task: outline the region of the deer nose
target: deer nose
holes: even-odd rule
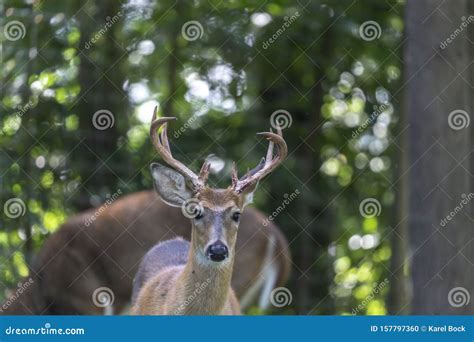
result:
[[[226,245],[220,241],[217,241],[208,247],[206,255],[213,261],[216,262],[220,262],[224,260],[228,257],[228,249]]]

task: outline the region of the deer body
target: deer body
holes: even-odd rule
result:
[[[135,314],[148,315],[234,315],[240,313],[238,301],[234,293],[230,288],[232,273],[232,261],[225,266],[215,270],[211,267],[207,267],[194,257],[195,253],[189,246],[189,242],[180,238],[163,242],[154,247],[147,255],[151,255],[152,260],[143,263],[144,266],[155,261],[169,258],[170,253],[177,253],[170,264],[152,265],[157,268],[142,278],[139,284],[147,286],[142,289],[137,285],[134,302]],[[137,279],[141,276],[142,268],[137,275]],[[138,296],[139,291],[142,295]]]
[[[133,313],[149,315],[180,315],[184,314],[199,315],[234,315],[240,313],[239,304],[231,286],[233,266],[236,253],[235,246],[242,212],[247,204],[251,202],[259,180],[271,172],[286,157],[287,149],[280,130],[275,134],[271,132],[262,133],[270,142],[266,157],[257,167],[238,180],[235,164],[232,173],[232,185],[225,189],[213,189],[206,185],[210,164],[205,161],[198,176],[172,156],[167,136],[167,123],[175,118],[166,118],[156,119],[156,108],[150,130],[153,144],[163,159],[172,169],[154,162],[151,166],[151,171],[154,181],[155,189],[164,202],[171,206],[185,208],[184,212],[191,221],[192,228],[191,241],[188,248],[186,242],[181,240],[166,241],[153,248],[145,257],[140,266],[133,290],[134,296]],[[273,156],[274,143],[278,146],[277,156]],[[158,130],[162,125],[163,129],[158,136]],[[183,257],[188,249],[186,260]],[[196,294],[197,289],[202,290]]]

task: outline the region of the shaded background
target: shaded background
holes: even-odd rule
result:
[[[450,128],[446,117],[454,109],[469,111],[469,86],[453,75],[463,73],[471,81],[472,49],[465,30],[443,57],[448,62],[423,71],[428,62],[440,60],[440,39],[449,36],[469,13],[467,0],[454,4],[402,1],[142,1],[8,1],[0,5],[3,26],[15,19],[24,25],[24,35],[16,40],[2,38],[0,192],[2,206],[10,198],[22,198],[27,210],[19,218],[0,217],[0,301],[27,271],[29,263],[46,238],[74,213],[100,204],[119,189],[124,193],[152,188],[148,164],[158,158],[149,141],[148,130],[153,108],[158,105],[159,115],[179,117],[169,130],[174,156],[197,171],[205,158],[213,160],[212,185],[224,187],[229,184],[231,163],[235,159],[241,173],[259,162],[267,144],[254,134],[270,127],[272,118],[278,115],[290,153],[283,166],[261,183],[254,205],[270,215],[288,196],[298,190],[299,195],[274,219],[289,241],[293,257],[292,275],[288,287],[294,296],[291,305],[274,313],[299,314],[378,314],[410,312],[415,296],[431,290],[426,286],[447,270],[449,280],[435,298],[414,301],[420,313],[452,312],[458,314],[472,311],[472,303],[456,308],[448,304],[448,291],[458,285],[472,291],[472,205],[459,214],[455,234],[459,234],[450,247],[438,234],[440,221],[467,194],[472,193],[472,149],[469,123],[462,133]],[[454,167],[466,164],[462,176],[467,181],[458,188],[448,186],[442,190],[451,194],[432,199],[434,204],[444,200],[443,211],[429,212],[416,207],[418,190],[410,182],[426,181],[422,200],[431,188],[439,195],[439,186],[449,173],[452,158],[440,159],[433,179],[425,173],[434,164],[418,162],[432,142],[420,138],[426,128],[426,136],[449,137],[445,145],[454,155]],[[427,246],[420,262],[415,257],[432,230],[440,240]],[[428,45],[425,57],[417,48],[425,40]],[[371,202],[374,212],[365,212],[362,203]],[[403,50],[412,40],[418,43],[404,55]],[[421,71],[430,77],[415,85]],[[440,32],[435,39],[427,39],[435,27]],[[458,99],[438,92],[448,88]],[[410,274],[428,273],[415,281]],[[416,97],[427,100],[416,107]],[[454,154],[462,144],[464,155]],[[414,99],[402,97],[409,90]],[[422,124],[432,121],[432,130]],[[435,76],[444,67],[448,72]],[[442,109],[442,116],[432,114]]]

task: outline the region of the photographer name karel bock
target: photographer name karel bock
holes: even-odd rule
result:
[[[395,325],[370,325],[370,332],[375,333],[465,333],[466,329],[465,325]]]
[[[446,325],[438,326],[431,325],[427,326],[427,332],[466,332],[466,327],[463,325],[456,326],[450,325]]]

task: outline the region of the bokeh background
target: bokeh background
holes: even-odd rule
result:
[[[211,184],[224,187],[229,185],[232,160],[237,161],[241,172],[257,164],[267,146],[255,133],[269,128],[278,115],[289,150],[289,157],[279,169],[261,183],[253,205],[270,215],[292,192],[300,193],[274,220],[289,240],[293,258],[292,277],[287,285],[293,296],[292,304],[273,313],[298,314],[382,314],[409,313],[413,293],[426,291],[426,283],[412,283],[411,274],[424,271],[420,263],[409,267],[415,248],[407,247],[411,225],[403,220],[411,209],[405,208],[404,177],[411,177],[415,158],[404,169],[402,159],[409,153],[402,140],[409,131],[414,144],[423,126],[404,125],[410,116],[403,104],[407,90],[419,92],[406,81],[419,76],[414,66],[404,77],[404,49],[412,36],[423,41],[423,31],[407,32],[405,11],[420,12],[414,23],[429,31],[443,22],[446,38],[461,22],[460,15],[469,16],[468,1],[429,7],[392,0],[286,1],[171,1],[167,0],[93,1],[5,1],[0,4],[2,27],[15,20],[21,22],[19,39],[2,39],[0,123],[0,202],[3,206],[10,198],[22,198],[27,210],[18,219],[0,215],[0,302],[28,271],[28,266],[45,240],[76,212],[99,205],[119,189],[126,193],[152,188],[149,163],[158,159],[147,134],[154,106],[161,116],[175,116],[179,119],[169,129],[174,156],[197,171],[206,157],[213,161]],[[454,280],[450,285],[472,290],[460,273],[472,271],[472,249],[467,245],[460,264],[447,266]],[[459,158],[458,163],[466,163],[468,186],[450,197],[448,208],[456,206],[462,194],[472,193],[472,161]],[[467,223],[458,225],[464,232],[460,240],[472,243],[472,224],[471,207],[460,214]],[[423,309],[423,299],[415,305],[424,313],[450,311],[446,291],[439,296],[437,309]],[[438,242],[423,257],[441,271],[443,264],[433,261],[444,245]],[[438,79],[434,74],[426,86],[449,85],[450,79]],[[466,50],[466,37],[459,37],[452,51]],[[449,109],[440,120],[447,131]],[[458,137],[471,154],[470,140]],[[437,213],[436,226],[441,218],[450,211]],[[467,67],[464,79],[473,79]],[[449,22],[436,8],[448,14]],[[468,109],[459,102],[456,108]],[[433,11],[432,18],[421,21]],[[435,187],[441,176],[430,184]]]

